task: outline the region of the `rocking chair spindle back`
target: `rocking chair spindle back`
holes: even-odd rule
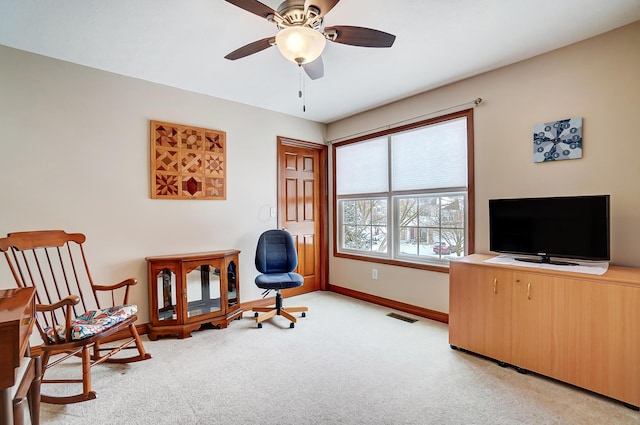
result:
[[[95,285],[88,266],[83,246],[85,235],[78,233],[69,234],[61,230],[34,231],[11,233],[5,238],[0,238],[0,252],[3,252],[17,287],[34,287],[36,294],[36,324],[43,342],[41,347],[43,354],[43,384],[52,383],[82,383],[82,392],[72,396],[58,396],[42,395],[42,402],[61,404],[78,402],[95,398],[96,394],[91,389],[90,367],[103,362],[125,363],[149,359],[150,355],[146,353],[135,326],[137,306],[128,303],[130,287],[137,283],[135,279],[128,279],[113,285]],[[82,379],[57,379],[47,380],[46,370],[72,357],[79,355],[82,359]],[[126,331],[127,337],[124,341],[118,341],[114,347],[100,347],[102,342],[115,339],[114,335]],[[110,358],[125,348],[137,348],[138,354],[131,357]]]

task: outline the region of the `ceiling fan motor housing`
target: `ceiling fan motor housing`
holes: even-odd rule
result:
[[[280,29],[293,26],[307,26],[319,30],[322,24],[323,19],[320,15],[320,10],[316,7],[312,5],[305,10],[305,0],[286,0],[277,8],[277,16],[273,18],[275,22]]]

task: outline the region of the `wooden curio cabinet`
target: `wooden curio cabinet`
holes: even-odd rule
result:
[[[189,254],[159,256],[146,258],[148,265],[148,279],[150,319],[148,336],[152,340],[157,340],[158,336],[168,335],[180,338],[190,337],[192,331],[197,330],[204,324],[210,324],[219,328],[226,328],[231,321],[242,317],[239,295],[239,276],[238,249]]]

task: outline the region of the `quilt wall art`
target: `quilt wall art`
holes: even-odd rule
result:
[[[222,200],[226,199],[226,133],[221,131],[158,121],[151,121],[151,198],[160,199],[193,199]]]

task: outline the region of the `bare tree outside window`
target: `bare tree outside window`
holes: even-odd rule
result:
[[[418,256],[428,256],[441,257],[451,255],[461,256],[464,252],[464,195],[452,196],[404,197],[398,198],[399,224],[399,251],[401,255]]]
[[[366,200],[348,200],[342,201],[343,223],[343,243],[346,248],[366,251],[387,252],[387,199],[368,199]]]

